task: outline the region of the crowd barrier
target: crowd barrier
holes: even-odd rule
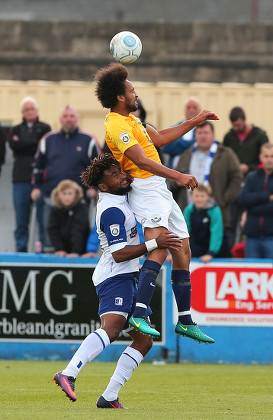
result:
[[[192,316],[205,333],[215,338],[215,344],[211,345],[200,344],[187,338],[177,337],[174,331],[177,315],[171,284],[171,265],[166,263],[161,269],[152,303],[153,314],[151,318],[153,323],[161,333],[160,339],[154,341],[154,346],[146,357],[146,361],[169,362],[191,362],[264,364],[273,363],[273,262],[269,260],[214,260],[205,266],[199,259],[193,259],[191,265],[192,293]],[[100,324],[97,312],[98,302],[91,278],[97,259],[65,258],[50,255],[18,254],[0,254],[0,359],[56,360],[69,360],[86,335],[98,328]],[[117,341],[103,351],[98,357],[98,361],[116,361],[122,351],[130,342],[129,337],[124,331]]]

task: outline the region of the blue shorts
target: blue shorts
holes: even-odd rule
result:
[[[137,292],[137,279],[136,277],[137,273],[127,273],[125,274],[120,274],[105,280],[96,287],[96,292],[98,296],[99,300],[99,308],[98,312],[100,316],[105,313],[110,312],[124,312],[129,313],[128,320],[133,313],[135,308]],[[147,313],[149,317],[152,312],[149,306],[148,308]],[[128,324],[127,320],[124,329],[128,328]]]

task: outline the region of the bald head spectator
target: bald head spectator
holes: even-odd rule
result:
[[[181,154],[191,146],[195,143],[195,128],[179,138],[175,141],[163,147],[162,150],[167,156],[167,160],[166,165],[173,169],[176,167],[179,160]],[[198,99],[192,96],[187,99],[184,104],[184,111],[185,119],[177,123],[177,125],[181,124],[183,121],[188,120],[196,116],[201,110],[201,105]]]
[[[225,136],[223,142],[224,146],[230,147],[234,151],[238,158],[240,163],[240,168],[244,176],[249,172],[255,170],[259,163],[260,148],[264,143],[268,142],[268,138],[265,132],[260,128],[247,122],[246,116],[244,110],[238,106],[231,109],[229,117],[232,127],[229,132]]]
[[[61,111],[60,118],[61,129],[57,131],[53,131],[44,136],[41,141],[35,157],[33,177],[34,188],[32,192],[32,199],[37,201],[41,196],[41,188],[44,184],[44,224],[47,228],[49,214],[52,204],[50,196],[53,190],[62,180],[67,179],[74,181],[81,186],[85,196],[86,192],[82,184],[80,176],[83,171],[90,163],[90,159],[92,160],[100,154],[100,146],[95,136],[78,128],[79,116],[77,110],[72,105],[68,105]],[[52,249],[48,235],[45,236],[45,249],[49,251]]]
[[[29,235],[28,229],[31,207],[31,193],[32,187],[31,183],[32,171],[32,166],[39,141],[45,134],[51,130],[50,125],[40,121],[38,115],[39,111],[37,101],[31,97],[26,97],[21,101],[20,108],[23,119],[21,123],[12,128],[9,138],[9,143],[10,147],[13,151],[14,159],[12,178],[13,184],[13,199],[16,217],[16,222],[15,239],[17,252],[27,252],[28,239]],[[44,235],[42,217],[42,202],[38,204],[37,215],[39,226],[39,236],[42,243],[44,239]]]

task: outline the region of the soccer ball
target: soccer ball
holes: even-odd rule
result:
[[[119,62],[124,64],[128,64],[133,62],[138,59],[141,53],[142,49],[142,44],[140,38],[135,34],[131,32],[127,31],[123,31],[116,34],[112,39],[110,43],[110,50],[115,60]]]

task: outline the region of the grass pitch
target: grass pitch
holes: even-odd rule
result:
[[[212,420],[233,419],[240,420],[259,419],[273,419],[273,366],[258,366],[179,364],[154,365],[143,363],[134,373],[130,381],[125,385],[120,394],[120,400],[129,410],[98,410],[95,405],[97,399],[104,390],[116,365],[112,363],[91,363],[83,369],[76,382],[77,402],[72,403],[51,379],[54,374],[65,367],[66,362],[0,361],[1,382],[0,387],[0,419],[32,420],[41,419],[118,419],[139,420],[146,419],[173,420],[179,419],[191,420],[208,419]]]

